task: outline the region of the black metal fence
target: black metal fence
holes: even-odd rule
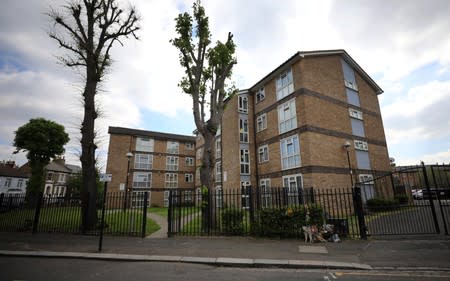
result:
[[[344,236],[354,238],[365,237],[365,229],[362,214],[361,196],[359,188],[335,189],[307,189],[246,187],[246,188],[206,191],[202,192],[202,197],[197,199],[197,205],[184,205],[185,191],[171,191],[169,202],[169,236],[178,235],[249,235],[275,237],[293,237],[297,238],[303,236],[302,226],[311,225],[317,225],[319,228],[325,224],[330,224],[334,226],[334,232]]]
[[[24,195],[10,195],[0,194],[0,231],[9,232],[52,232],[82,234],[95,235],[99,235],[101,223],[101,212],[103,204],[103,196],[99,195],[96,204],[97,210],[98,224],[96,228],[92,230],[84,230],[82,227],[82,199],[78,196],[74,196],[60,197],[41,194],[37,197],[27,197]],[[114,235],[135,236],[144,236],[148,233],[147,224],[147,193],[141,193],[137,194],[133,193],[126,196],[124,192],[107,193],[105,198],[105,215],[104,234]],[[138,207],[133,206],[132,202],[145,202]]]

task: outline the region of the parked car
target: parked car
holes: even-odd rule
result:
[[[413,199],[418,200],[424,199],[423,198],[423,193],[422,189],[412,189],[411,192],[412,190],[412,195]]]
[[[428,189],[423,189],[422,191],[423,199],[427,199],[431,198],[433,199],[437,199],[439,198],[441,200],[450,199],[450,188],[437,188],[439,189],[434,188],[430,188],[428,192]]]

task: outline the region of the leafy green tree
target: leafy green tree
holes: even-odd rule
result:
[[[84,229],[93,229],[97,222],[97,212],[95,207],[96,197],[95,152],[97,147],[95,143],[95,121],[99,114],[95,103],[95,99],[99,83],[102,82],[107,70],[111,65],[110,51],[114,43],[118,42],[123,45],[121,39],[131,36],[138,40],[136,33],[139,29],[138,23],[139,19],[133,6],[126,11],[119,8],[117,0],[86,0],[80,1],[72,0],[63,7],[63,13],[52,10],[49,15],[54,25],[54,30],[49,35],[52,39],[56,40],[59,46],[67,51],[67,55],[59,58],[64,65],[79,69],[84,75],[85,83],[83,92],[84,116],[81,127],[81,145],[82,151],[80,159],[82,164],[82,197],[85,202],[82,209],[82,222]],[[58,33],[59,28],[64,32]]]
[[[225,98],[234,94],[236,90],[233,85],[227,85],[227,80],[232,76],[232,68],[237,62],[235,55],[235,44],[233,40],[233,36],[230,32],[225,43],[217,41],[214,47],[210,47],[211,42],[210,38],[209,21],[199,0],[193,4],[193,16],[186,12],[178,15],[175,20],[177,37],[170,41],[179,51],[179,61],[185,72],[185,76],[181,79],[179,86],[184,92],[192,97],[194,120],[198,131],[204,139],[204,152],[201,160],[200,177],[201,185],[211,189],[214,184],[214,170],[215,158],[214,147],[215,137],[223,116]],[[206,113],[209,106],[209,114]]]
[[[21,151],[26,151],[31,171],[31,177],[28,184],[27,193],[29,195],[35,195],[43,190],[44,184],[44,172],[45,166],[49,163],[51,159],[64,153],[64,145],[69,141],[69,137],[63,126],[52,121],[41,118],[35,118],[37,119],[32,119],[26,124],[18,128],[15,134],[14,145],[16,148],[15,154]]]

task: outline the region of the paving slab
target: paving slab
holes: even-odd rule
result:
[[[328,251],[326,247],[322,246],[304,246],[300,245],[299,248],[299,252],[301,253],[305,253],[322,254],[328,254]]]

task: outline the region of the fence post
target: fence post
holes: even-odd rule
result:
[[[440,232],[439,224],[438,222],[435,208],[433,198],[433,196],[430,189],[430,186],[425,165],[423,161],[421,164],[424,177],[425,187],[426,185],[427,192],[429,195],[429,201],[431,209],[434,222],[435,226],[436,232],[438,235]],[[438,194],[435,195],[438,196]]]
[[[172,236],[172,223],[173,211],[173,207],[172,200],[173,202],[172,194],[172,190],[169,190],[169,198],[168,215],[168,233],[167,233],[169,238],[170,237]]]
[[[32,232],[34,235],[37,231],[39,220],[40,213],[42,201],[43,199],[43,193],[41,192],[40,191],[37,195],[36,206],[34,220],[33,225]]]
[[[103,238],[105,223],[105,207],[106,203],[107,185],[107,181],[105,181],[104,184],[103,200],[102,205],[101,221],[101,225],[99,241],[99,246],[98,251],[101,252],[102,248]]]
[[[353,200],[355,212],[357,217],[358,221],[359,230],[361,239],[367,240],[367,237],[365,221],[364,212],[362,202],[361,193],[361,189],[358,185],[353,188]]]
[[[148,198],[148,192],[147,190],[144,194],[144,204],[143,211],[142,232],[142,238],[145,238],[146,234],[147,216]]]
[[[253,194],[253,189],[250,185],[248,188],[247,186],[247,190],[249,198],[249,202],[250,206],[249,205],[250,219],[250,231],[253,235],[254,221],[254,213],[255,207],[254,209]]]
[[[435,165],[437,166],[431,166],[431,171],[434,184],[437,194],[436,194],[442,219],[443,221],[444,219],[444,223],[443,223],[445,235],[449,235],[447,225],[445,222],[445,217],[446,217],[444,213],[440,198],[438,192],[439,194],[438,182],[437,184],[436,177],[434,171],[434,167],[438,167],[439,169],[439,166]]]

